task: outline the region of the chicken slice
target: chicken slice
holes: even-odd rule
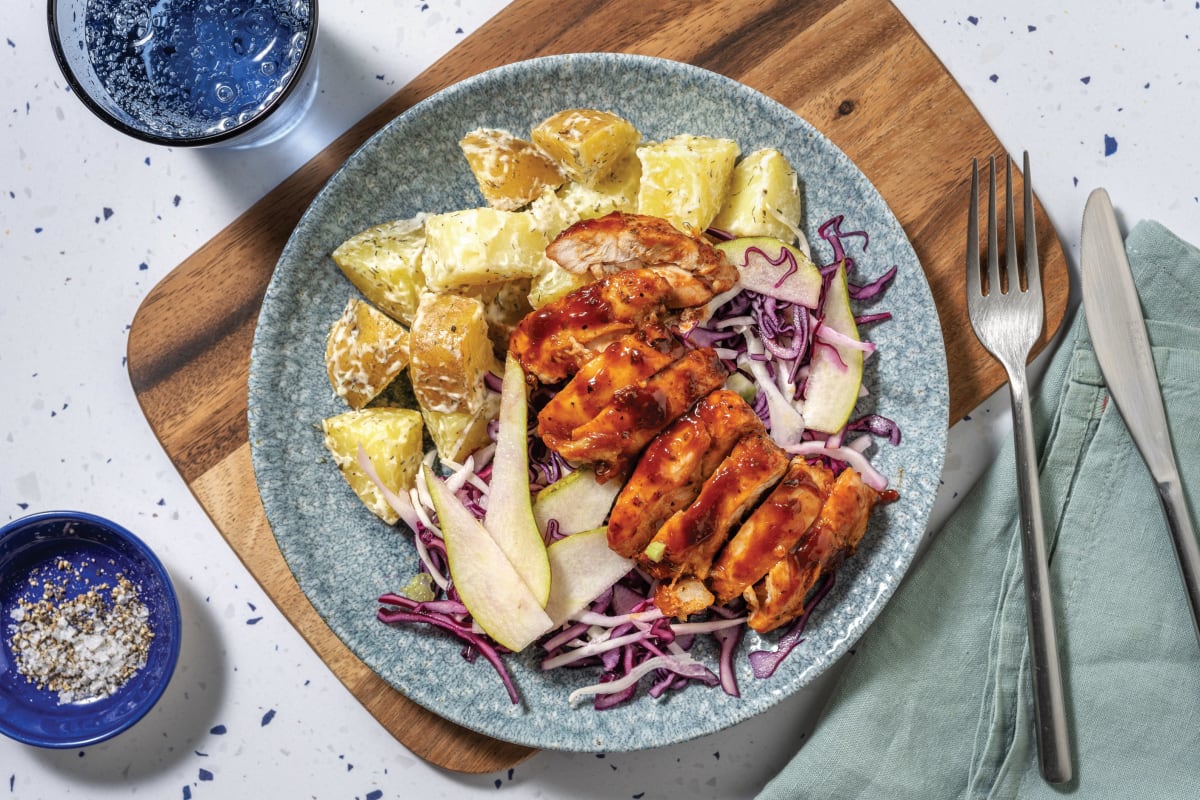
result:
[[[671,285],[666,278],[652,270],[640,269],[617,273],[582,287],[528,314],[514,329],[509,340],[509,351],[519,360],[526,372],[546,384],[557,383],[574,374],[615,340],[637,331],[647,343],[669,338],[670,334],[659,321],[665,311],[664,300],[671,292]]]
[[[552,447],[558,442],[569,438],[575,429],[591,420],[609,404],[619,389],[636,384],[650,377],[680,357],[684,351],[674,338],[649,344],[636,334],[627,334],[587,362],[543,408],[538,415],[538,435]]]
[[[568,461],[591,464],[599,481],[625,477],[638,455],[652,439],[683,414],[699,399],[722,385],[728,372],[712,348],[700,348],[689,352],[647,379],[616,391],[612,400],[595,418],[574,430],[570,439],[559,442],[553,448]]]
[[[641,552],[668,517],[694,502],[703,483],[729,453],[738,439],[751,432],[765,429],[763,423],[741,396],[732,391],[721,389],[707,395],[648,445],[615,502],[609,518],[608,537],[610,548],[628,559]]]
[[[738,277],[737,270],[724,255],[702,239],[684,233],[662,218],[614,212],[602,217],[582,220],[563,231],[547,248],[546,255],[567,270],[579,274],[590,273],[597,277],[633,268],[653,268],[668,276],[674,289],[666,302],[669,308],[676,309],[702,305],[715,295],[732,288]]]
[[[730,532],[765,493],[769,491],[786,472],[789,462],[787,454],[763,430],[742,437],[705,483],[695,501],[669,518],[638,557],[639,565],[651,576],[662,579],[684,576],[707,577],[714,557],[727,540]]]
[[[880,496],[876,490],[863,483],[859,474],[852,469],[847,469],[838,475],[817,520],[802,539],[798,548],[776,563],[759,583],[745,593],[751,608],[748,625],[760,633],[775,629],[801,615],[808,595],[824,572],[835,569],[847,558],[853,555],[866,529],[870,513]]]
[[[654,598],[655,605],[666,616],[684,620],[692,614],[698,613],[714,604],[714,596],[700,579],[692,577],[685,577],[670,583],[659,584],[655,591]]]
[[[787,474],[728,542],[716,560],[710,575],[710,585],[719,604],[727,603],[767,574],[773,565],[789,553],[818,518],[834,483],[833,473],[821,463],[808,464],[803,457],[792,457]]]

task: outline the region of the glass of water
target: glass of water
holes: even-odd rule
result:
[[[316,94],[318,0],[49,0],[49,30],[55,56],[74,93],[101,119],[122,132],[151,143],[170,146],[252,147],[275,141],[297,125]]]

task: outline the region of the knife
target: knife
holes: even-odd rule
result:
[[[1200,641],[1200,553],[1169,434],[1161,393],[1139,300],[1109,195],[1102,187],[1090,193],[1083,216],[1081,261],[1083,306],[1095,354],[1111,396],[1154,481],[1178,561],[1196,635]]]

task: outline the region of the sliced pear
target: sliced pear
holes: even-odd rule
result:
[[[617,554],[609,548],[606,526],[571,535],[556,541],[548,547],[548,551],[552,574],[551,594],[545,610],[554,627],[559,627],[572,615],[579,611],[632,569],[634,562]]]
[[[533,515],[528,464],[528,416],[525,375],[518,361],[511,354],[507,357],[502,385],[497,439],[487,512],[483,524],[541,604],[545,605],[550,592],[551,576],[544,540]]]
[[[804,252],[780,240],[769,237],[745,237],[722,242],[716,246],[739,271],[739,286],[759,293],[814,309],[818,306],[823,281],[819,269]]]
[[[863,366],[863,351],[847,344],[834,345],[821,342],[815,343],[802,411],[806,426],[812,430],[832,434],[843,428],[855,406],[861,389]],[[851,340],[861,341],[851,308],[844,267],[840,264],[831,279],[824,306],[825,314],[824,324]]]
[[[553,519],[557,522],[559,532],[565,535],[574,534],[599,527],[604,524],[622,486],[619,481],[610,481],[602,484],[597,481],[593,472],[587,469],[580,469],[563,477],[541,490],[533,502],[533,514],[538,527],[544,534],[549,521]]]
[[[454,586],[475,622],[495,641],[514,652],[522,650],[553,627],[542,605],[490,533],[433,471],[426,465],[423,469],[440,525],[447,552],[447,559]]]

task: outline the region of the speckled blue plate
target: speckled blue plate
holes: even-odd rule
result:
[[[757,715],[810,682],[850,648],[883,607],[910,564],[927,521],[941,473],[947,427],[947,378],[940,326],[924,273],[898,222],[864,174],[820,133],[783,106],[729,78],[679,63],[628,55],[588,54],[550,57],[506,66],[450,87],[407,111],[370,139],[330,180],[296,227],[267,290],[253,346],[249,383],[249,425],[254,467],[265,510],[282,551],[305,594],[329,625],[356,655],[406,696],[450,720],[490,736],[538,748],[574,751],[626,751],[670,744],[719,730]],[[845,214],[844,230],[867,229],[870,246],[856,257],[861,282],[897,264],[900,271],[882,303],[896,318],[868,330],[880,351],[868,361],[866,383],[872,395],[861,404],[898,421],[904,435],[900,446],[881,445],[871,458],[900,492],[900,500],[878,509],[856,556],[840,569],[835,588],[813,615],[805,641],[769,680],[754,679],[745,655],[751,650],[772,647],[777,637],[745,636],[737,662],[740,699],[698,685],[661,700],[643,699],[602,713],[566,702],[570,691],[595,679],[593,674],[570,670],[542,673],[534,651],[506,658],[524,702],[513,706],[487,663],[466,664],[457,641],[433,630],[387,626],[375,620],[376,597],[404,586],[418,565],[408,534],[379,522],[354,496],[323,449],[319,420],[345,410],[328,385],[323,358],[326,332],[354,291],[329,257],[333,248],[358,231],[385,221],[483,204],[457,143],[462,134],[481,125],[525,132],[548,115],[567,107],[605,107],[631,120],[651,140],[687,132],[733,138],[745,152],[768,146],[781,148],[802,176],[806,227],[819,262],[830,259],[815,231],[822,221]]]

